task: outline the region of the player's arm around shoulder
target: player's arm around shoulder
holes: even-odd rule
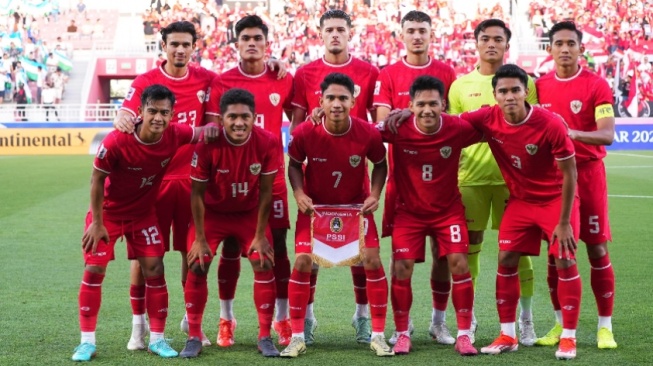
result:
[[[610,145],[614,142],[615,126],[615,119],[613,107],[613,98],[611,89],[605,80],[601,78],[595,78],[595,84],[592,90],[593,94],[594,116],[596,124],[596,130],[592,131],[569,130],[569,136],[572,140],[591,145]]]

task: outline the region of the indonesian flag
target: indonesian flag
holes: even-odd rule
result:
[[[311,221],[311,235],[312,255],[314,262],[323,267],[344,266],[351,266],[360,263],[362,259],[362,251],[364,247],[366,226],[364,217],[360,214],[361,205],[316,205]]]
[[[637,85],[638,73],[636,66],[633,70],[633,76],[631,80],[628,98],[624,104],[628,112],[631,117],[638,117],[639,93],[639,89]]]
[[[555,69],[555,64],[552,56],[547,54],[546,58],[540,58],[540,59],[537,65],[535,66],[534,70],[534,74],[537,78],[538,77],[547,73]]]

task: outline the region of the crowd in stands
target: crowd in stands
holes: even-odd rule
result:
[[[207,0],[175,0],[165,1],[153,0],[152,7],[143,14],[143,26],[145,37],[155,45],[158,30],[171,22],[184,19],[195,23],[199,34],[198,46],[194,61],[209,69],[219,72],[234,67],[237,62],[237,53],[233,44],[235,40],[234,28],[236,21],[246,14],[255,14],[261,16],[271,28],[269,37],[272,42],[271,55],[285,62],[291,73],[303,64],[323,56],[323,44],[318,32],[317,20],[324,11],[331,9],[343,9],[351,15],[354,25],[354,35],[350,45],[353,55],[366,60],[381,68],[398,60],[403,56],[403,45],[399,36],[401,28],[399,22],[404,13],[415,9],[425,11],[432,17],[435,36],[431,48],[432,56],[448,63],[460,74],[471,71],[476,61],[473,39],[473,29],[481,20],[492,17],[508,20],[508,15],[498,3],[477,10],[473,17],[454,11],[447,0],[415,0],[411,1],[385,0],[375,1],[373,6],[369,6],[362,0],[345,1],[339,0],[318,0],[314,1],[294,0],[285,1],[283,10],[270,13],[264,3],[254,6],[249,3],[243,7],[238,3]]]

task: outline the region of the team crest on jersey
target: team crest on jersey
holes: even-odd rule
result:
[[[254,175],[258,175],[261,171],[261,164],[259,163],[255,163],[251,165],[250,165],[249,169],[252,174]]]
[[[361,161],[361,157],[357,155],[351,155],[349,159],[350,165],[355,168],[359,165]]]
[[[169,162],[172,159],[168,158],[164,160],[161,163],[161,167],[165,167]]]
[[[127,93],[125,97],[125,101],[126,100],[130,101],[133,96],[135,92],[135,88],[131,87],[130,88]]]
[[[280,100],[280,95],[277,93],[273,93],[269,95],[270,103],[271,101],[272,105],[276,107],[279,104]]]
[[[527,152],[531,155],[535,155],[536,154],[538,150],[538,146],[533,144],[527,144],[525,147]]]
[[[105,145],[101,144],[98,150],[97,157],[98,159],[102,159],[106,156],[107,150],[104,146]]]
[[[354,85],[354,98],[357,98],[359,95],[361,91],[361,87],[358,85]]]
[[[197,92],[197,96],[200,103],[201,103],[205,102],[206,94],[204,90],[200,90]]]
[[[452,148],[449,146],[445,146],[440,149],[440,153],[442,157],[446,159],[450,157],[452,152]]]
[[[570,102],[570,106],[573,113],[578,114],[580,111],[582,107],[582,102],[578,100],[574,100]]]
[[[381,81],[376,81],[374,92],[374,95],[379,95],[380,93]]]
[[[338,233],[342,231],[343,229],[343,222],[341,218],[336,216],[330,220],[330,230],[334,233]]]
[[[193,155],[191,162],[191,166],[196,168],[197,166],[198,160],[198,156],[196,152],[194,152]]]

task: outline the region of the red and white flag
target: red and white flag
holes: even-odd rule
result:
[[[638,117],[639,95],[639,89],[637,84],[639,71],[638,71],[636,65],[632,68],[633,74],[630,82],[630,86],[628,98],[624,104],[628,112],[631,117]]]
[[[345,266],[351,266],[360,263],[362,259],[362,251],[365,241],[365,225],[364,218],[360,213],[361,205],[316,205],[312,218],[311,234],[312,256],[314,261],[322,267]]]

